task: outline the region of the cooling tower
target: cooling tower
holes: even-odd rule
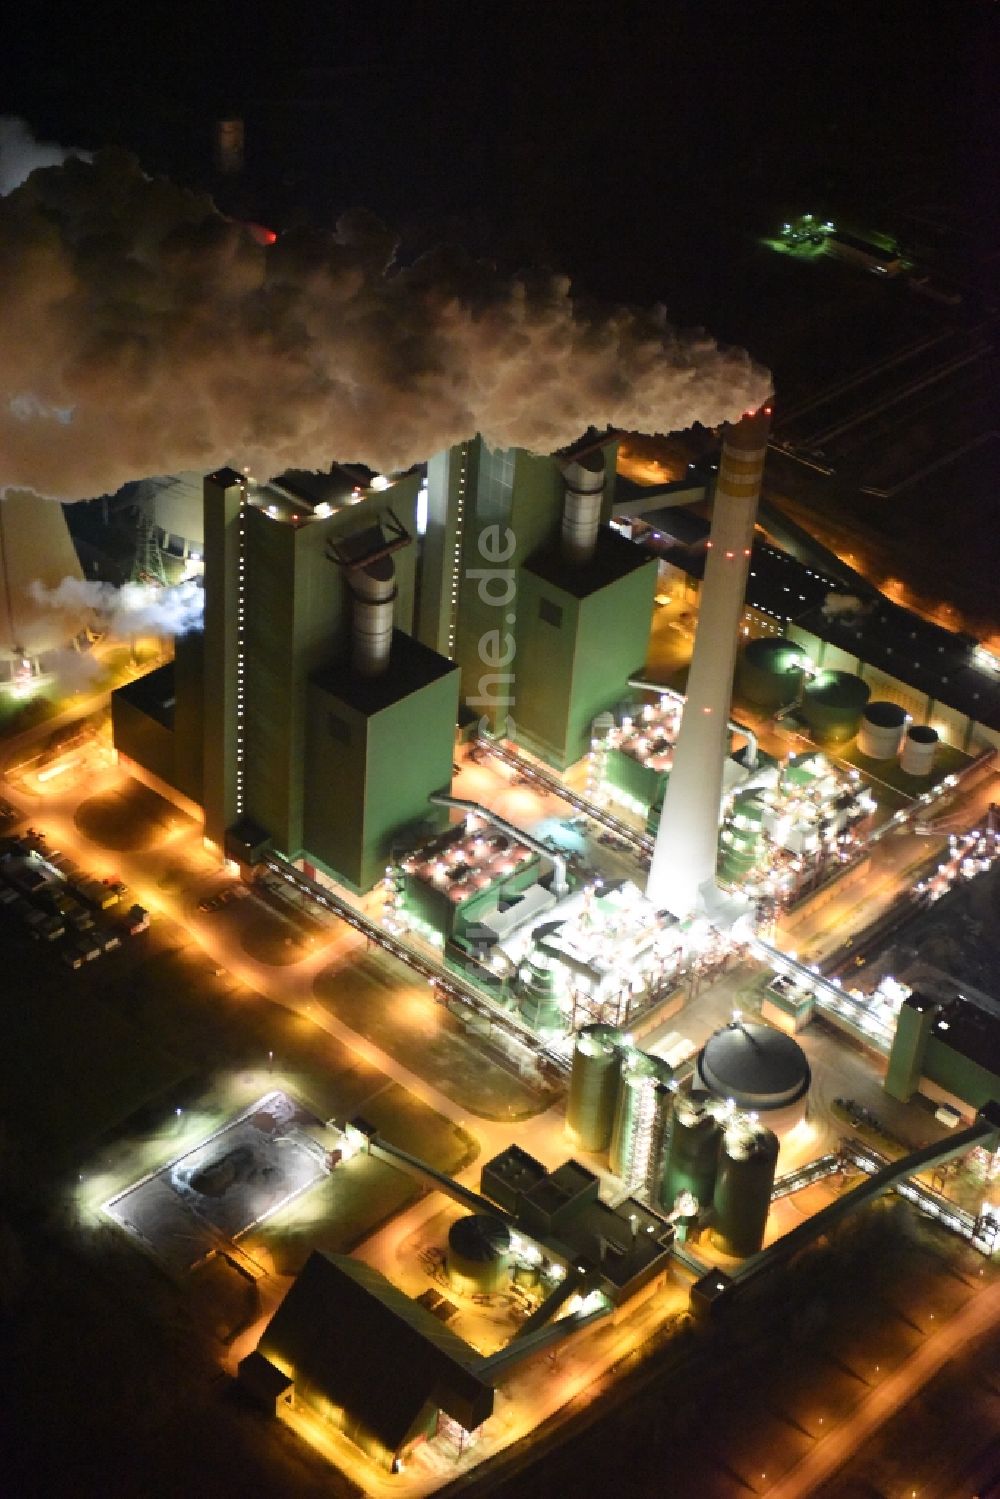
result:
[[[715,882],[724,761],[729,743],[728,726],[737,643],[770,424],[770,407],[765,407],[726,430],[715,493],[709,547],[685,703],[647,885],[648,899],[680,918],[690,915],[703,901],[705,888]]]
[[[41,583],[46,590],[55,590],[65,578],[83,582],[83,575],[61,504],[23,491],[9,490],[0,497],[0,662],[16,664],[26,660],[36,666],[45,656],[70,645],[88,622],[89,610],[79,607],[56,608],[39,602],[31,593],[31,583]],[[11,667],[0,668],[0,676],[12,675]]]

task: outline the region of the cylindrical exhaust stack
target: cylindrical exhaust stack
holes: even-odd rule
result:
[[[647,896],[657,905],[682,918],[694,912],[703,888],[715,881],[724,762],[728,747],[728,726],[737,643],[770,425],[770,407],[763,407],[727,430],[722,449],[694,651],[687,686],[687,694],[647,884]]]
[[[349,580],[353,598],[352,643],[352,668],[361,675],[371,677],[385,672],[389,662],[393,632],[394,602],[397,595],[394,564],[390,556],[383,556],[351,571]]]
[[[562,545],[564,554],[568,560],[579,563],[587,561],[593,555],[598,534],[605,473],[604,453],[597,449],[571,461],[564,466],[565,490],[562,524]]]

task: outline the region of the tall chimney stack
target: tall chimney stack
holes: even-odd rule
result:
[[[647,884],[647,898],[681,918],[697,909],[706,886],[715,883],[721,803],[736,648],[769,433],[771,408],[765,405],[726,430],[715,492],[711,530],[687,693]]]

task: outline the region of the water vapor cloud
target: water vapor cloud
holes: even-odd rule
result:
[[[109,492],[136,477],[236,463],[263,479],[289,466],[326,469],[334,458],[391,473],[480,431],[490,444],[552,452],[593,426],[654,433],[733,420],[771,395],[771,377],[741,349],[722,349],[703,332],[680,333],[662,311],[590,306],[574,296],[568,278],[544,272],[502,277],[492,267],[451,249],[432,252],[407,267],[397,263],[395,236],[363,210],[344,215],[333,233],[294,228],[265,247],[243,226],[225,219],[206,196],[146,175],[128,155],[106,150],[90,161],[74,156],[32,171],[0,200],[0,483],[67,500]]]
[[[52,589],[37,581],[29,585],[28,592],[35,601],[45,607],[77,614],[85,610],[94,610],[99,628],[115,639],[127,640],[146,635],[177,636],[202,626],[204,592],[198,583],[189,581],[163,587],[153,584],[127,583],[119,587],[109,583],[88,581],[67,577]]]

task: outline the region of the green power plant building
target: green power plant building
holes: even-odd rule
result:
[[[228,467],[204,478],[204,623],[202,632],[178,640],[174,662],[113,694],[115,748],[134,774],[204,819],[205,839],[227,857],[251,864],[270,846],[306,871],[363,891],[373,886],[399,851],[444,826],[448,813],[428,798],[450,788],[458,722],[517,739],[561,768],[589,749],[593,718],[622,698],[629,676],[644,663],[657,563],[602,523],[610,516],[615,472],[616,440],[604,436],[552,457],[489,448],[478,438],[451,448],[396,480],[357,485],[345,469],[322,475],[293,472],[261,485]]]
[[[608,527],[613,502],[617,445],[614,437],[596,437],[551,458],[514,449],[490,450],[479,437],[436,456],[428,466],[428,514],[421,559],[417,631],[427,644],[455,660],[461,669],[463,702],[467,718],[498,735],[512,737],[560,769],[575,761],[589,749],[593,717],[622,699],[629,679],[645,662],[657,562]]]
[[[234,860],[250,860],[266,845],[357,890],[369,889],[382,874],[401,829],[440,826],[446,814],[428,803],[429,794],[450,787],[459,674],[452,663],[413,637],[416,560],[413,542],[420,475],[407,475],[389,490],[318,497],[309,474],[258,486],[231,469],[221,469],[204,479],[205,605],[203,633],[180,642],[174,663],[113,695],[115,746],[142,778],[203,808],[206,839]]]

